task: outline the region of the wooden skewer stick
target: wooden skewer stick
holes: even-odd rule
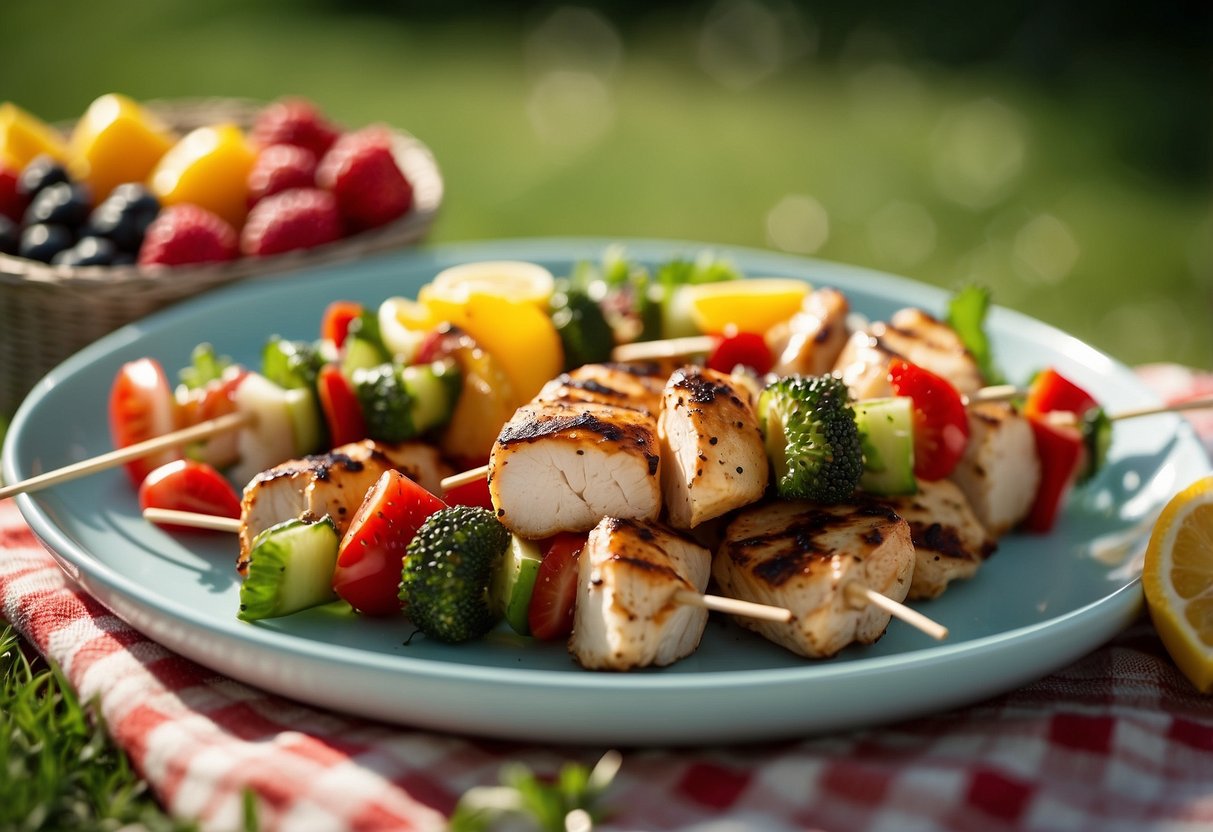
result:
[[[700,594],[689,590],[683,590],[675,594],[674,598],[677,602],[731,614],[784,622],[791,620],[792,613],[784,608],[744,601],[721,596]],[[162,523],[223,532],[239,533],[242,520],[199,513],[155,508],[148,508],[143,511],[143,518],[154,523]]]
[[[184,511],[150,507],[143,510],[143,517],[150,522],[171,524],[209,530],[233,533],[239,533],[241,526],[241,519]]]
[[[453,475],[443,478],[440,483],[442,491],[446,492],[458,487],[475,481],[486,476],[488,472],[488,466],[484,465]]]
[[[167,449],[251,425],[252,416],[244,413],[233,413],[150,439],[26,479],[0,489],[0,500],[19,494],[35,492],[51,486],[124,464],[129,461],[151,455]]]
[[[618,362],[643,361],[665,359],[710,352],[716,347],[717,339],[712,336],[689,336],[689,337],[637,342],[617,346],[612,350],[611,359]]]
[[[1123,411],[1108,417],[1113,421],[1192,410],[1209,408],[1213,408],[1213,395],[1177,402],[1172,404],[1146,407]]]
[[[975,391],[973,395],[962,397],[966,407],[975,404],[986,402],[995,402],[1008,401],[1025,392],[1022,388],[1009,384],[1004,384],[985,387]]]
[[[697,593],[690,590],[681,590],[674,595],[674,600],[679,603],[701,607],[714,611],[736,615],[780,622],[789,622],[793,617],[791,611],[785,608],[735,599],[724,596]]]
[[[919,630],[934,639],[940,641],[945,640],[950,632],[946,627],[907,606],[852,580],[844,586],[844,592],[849,602],[857,604],[871,604]]]

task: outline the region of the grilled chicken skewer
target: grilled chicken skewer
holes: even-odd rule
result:
[[[848,505],[826,506],[799,501],[767,501],[741,510],[730,522],[712,562],[712,575],[722,591],[733,597],[784,606],[792,611],[794,618],[786,624],[756,621],[737,622],[791,651],[808,658],[829,658],[851,643],[870,644],[883,634],[891,617],[887,611],[871,603],[857,604],[855,591],[846,589],[850,584],[870,588],[898,603],[906,599],[916,563],[909,524],[892,510],[877,503],[863,502]]]
[[[705,593],[686,586],[677,586],[670,599],[676,604],[699,608],[704,611],[715,611],[738,616],[756,618],[773,621],[789,621],[792,613],[784,608]],[[245,524],[243,519],[211,515],[193,512],[150,507],[143,510],[143,518],[153,523],[239,534],[244,532]],[[681,545],[688,546],[694,545],[686,541],[678,541]],[[645,537],[649,534],[641,530],[637,537]],[[629,523],[632,521],[611,521],[617,523]],[[666,531],[667,536],[673,540],[674,536]]]
[[[343,535],[365,496],[383,473],[390,469],[398,470],[431,492],[438,488],[442,477],[451,471],[434,447],[418,442],[406,442],[393,445],[363,440],[336,448],[327,453],[290,460],[257,475],[245,486],[241,502],[239,571],[246,574],[248,557],[253,541],[260,532],[286,519],[332,517],[339,535]]]

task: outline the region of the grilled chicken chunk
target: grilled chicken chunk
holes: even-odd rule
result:
[[[756,416],[747,391],[738,389],[730,375],[688,364],[673,374],[665,388],[658,429],[661,444],[663,497],[670,524],[679,529],[690,529],[731,510],[756,501],[764,494],[768,480],[768,462]]]
[[[375,446],[386,456],[392,466],[433,494],[441,495],[442,491],[441,480],[455,473],[454,469],[446,462],[437,448],[424,442],[416,441],[407,441],[393,444],[379,443]]]
[[[833,371],[841,377],[855,399],[875,398],[892,395],[887,378],[888,362],[895,357],[900,357],[946,379],[963,395],[973,394],[984,385],[978,366],[957,335],[950,327],[920,309],[906,308],[895,313],[889,323],[878,322],[852,334],[839,356]]]
[[[847,317],[850,306],[842,293],[833,288],[820,288],[807,295],[800,311],[785,323],[777,325],[767,336],[767,343],[777,358],[772,371],[778,375],[822,375],[831,371],[848,339]]]
[[[262,531],[285,520],[303,517],[319,518],[329,514],[337,527],[339,535],[343,534],[365,496],[383,472],[392,467],[391,460],[371,440],[341,446],[329,452],[288,461],[255,475],[244,490],[241,507],[240,551],[237,566],[239,573],[245,574],[253,539]]]
[[[883,634],[891,617],[872,604],[856,603],[845,588],[852,581],[899,601],[906,597],[914,568],[914,553],[908,524],[888,507],[874,502],[826,506],[800,501],[773,501],[757,504],[738,513],[726,529],[725,537],[713,560],[712,574],[722,593],[740,599],[786,607],[794,613],[793,621],[782,623],[737,617],[737,623],[800,655],[812,658],[830,657],[850,643],[870,644]]]
[[[660,407],[661,395],[668,373],[664,373],[654,364],[597,363],[584,365],[561,375],[545,384],[536,397],[536,401],[571,403],[594,402],[637,409],[656,415]]]
[[[574,629],[569,641],[569,651],[585,668],[620,671],[649,666],[665,666],[693,652],[698,646],[706,624],[708,610],[674,600],[679,591],[704,592],[710,576],[711,552],[678,536],[659,525],[607,517],[592,529],[579,558],[578,596],[575,608]]]
[[[656,418],[644,411],[593,402],[571,404],[536,401],[520,407],[501,431],[489,459],[489,488],[501,522],[521,537],[531,539],[547,537],[561,531],[588,531],[605,516],[654,521],[661,511],[660,460]]]
[[[976,516],[992,536],[999,537],[1021,522],[1030,510],[1040,482],[1041,472],[1032,430],[1027,420],[1008,403],[987,402],[971,405],[968,409],[970,437],[965,454],[950,477],[965,495]]]
[[[950,480],[925,481],[919,480],[917,494],[900,497],[879,499],[908,522],[914,547],[915,563],[908,597],[913,600],[934,598],[943,593],[951,581],[971,578],[976,573],[984,559],[992,553],[996,544],[976,517],[960,489]]]

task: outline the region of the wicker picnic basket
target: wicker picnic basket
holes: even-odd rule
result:
[[[162,308],[232,282],[265,279],[288,279],[291,270],[353,260],[371,253],[408,246],[425,237],[443,201],[444,183],[433,154],[420,140],[400,130],[393,130],[397,162],[414,187],[414,203],[408,214],[393,223],[313,249],[260,258],[245,257],[228,263],[171,268],[53,266],[0,253],[0,416],[11,415],[36,382],[63,360],[107,333]],[[151,101],[145,105],[179,133],[210,124],[230,121],[247,128],[263,103],[237,99]]]

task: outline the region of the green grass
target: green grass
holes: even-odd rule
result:
[[[505,237],[568,235],[667,237],[771,248],[782,245],[767,229],[771,212],[789,196],[812,199],[829,219],[821,245],[791,245],[823,258],[869,266],[945,287],[976,280],[992,288],[996,302],[1047,320],[1131,364],[1161,360],[1213,367],[1213,215],[1202,171],[1170,177],[1128,153],[1133,142],[1164,141],[1167,121],[1186,99],[1157,90],[1114,66],[1092,61],[1068,84],[1047,84],[991,66],[954,70],[886,48],[834,58],[799,57],[747,89],[733,90],[715,81],[696,61],[696,28],[703,14],[640,17],[629,27],[622,57],[611,72],[599,72],[601,103],[585,112],[569,101],[553,105],[554,138],[533,126],[530,114],[547,75],[528,48],[531,18],[468,16],[448,21],[336,11],[325,3],[215,3],[202,9],[183,0],[161,2],[64,0],[51,38],[36,3],[7,9],[11,30],[44,34],[13,39],[0,54],[6,95],[50,119],[72,118],[100,93],[117,90],[142,98],[235,94],[265,99],[288,93],[308,94],[348,125],[381,119],[407,127],[434,147],[448,182],[448,200],[431,240],[439,242]],[[25,71],[46,62],[48,49],[80,73]],[[601,116],[600,133],[583,127]],[[565,68],[586,68],[574,55]]]
[[[193,830],[194,824],[177,822],[166,816],[132,768],[126,756],[110,741],[95,707],[79,701],[60,673],[36,658],[31,662],[11,628],[0,631],[0,770],[0,830],[115,830],[136,828],[152,832],[163,830]]]

